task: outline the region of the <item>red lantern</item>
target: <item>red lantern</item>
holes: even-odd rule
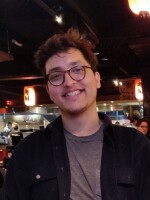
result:
[[[34,106],[35,104],[35,92],[34,87],[29,86],[25,86],[27,87],[24,87],[24,102],[26,106]]]
[[[141,79],[136,79],[135,82],[135,95],[137,100],[143,100],[143,93],[142,86]]]

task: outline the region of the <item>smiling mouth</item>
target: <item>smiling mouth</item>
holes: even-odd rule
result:
[[[69,92],[62,96],[68,97],[66,96],[74,96],[79,94],[83,91],[79,90],[74,91],[70,92]]]

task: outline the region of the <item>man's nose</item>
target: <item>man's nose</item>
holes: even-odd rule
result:
[[[68,72],[64,74],[64,85],[69,85],[75,82],[77,82],[73,79],[72,78],[69,73],[70,72]]]

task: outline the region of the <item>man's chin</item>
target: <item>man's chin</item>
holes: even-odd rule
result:
[[[69,115],[73,117],[73,116],[77,116],[81,114],[82,112],[83,114],[84,109],[75,109],[71,108],[69,109],[60,109],[61,114],[64,115]]]

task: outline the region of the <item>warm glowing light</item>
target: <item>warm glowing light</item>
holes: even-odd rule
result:
[[[29,87],[27,86],[25,87],[24,88],[24,102],[26,106],[34,106],[35,104],[35,91],[33,87]]]
[[[5,113],[7,113],[7,109],[5,108],[0,108],[0,113],[3,114],[4,114],[3,118],[5,119]]]
[[[122,86],[124,84],[122,82],[116,79],[117,80],[113,80],[114,85],[117,87],[118,86]]]
[[[145,15],[147,15],[145,16],[149,15],[150,11],[150,0],[128,0],[129,6],[132,11],[136,14],[141,14],[142,16]]]
[[[6,105],[8,106],[12,106],[13,105],[13,101],[11,100],[6,100]]]
[[[62,24],[63,22],[62,16],[61,15],[57,15],[55,16],[55,20],[58,24]]]
[[[119,85],[118,80],[113,80],[113,83],[116,85],[114,86],[118,86]]]
[[[138,101],[139,100],[143,100],[143,95],[142,86],[141,79],[136,79],[135,82],[135,95]]]

